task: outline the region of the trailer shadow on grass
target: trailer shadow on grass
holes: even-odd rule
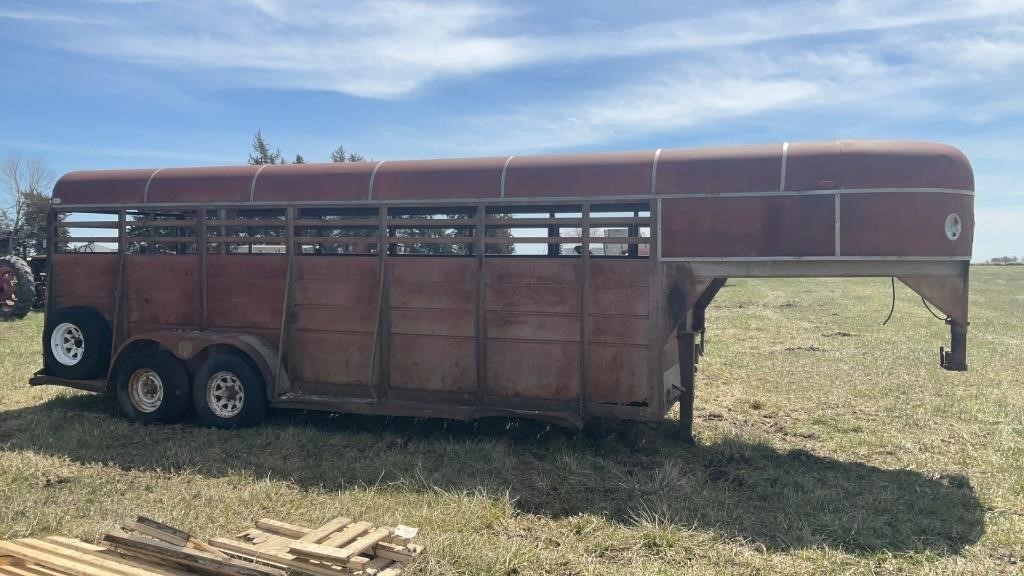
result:
[[[206,429],[191,424],[146,427],[128,424],[115,417],[108,401],[98,396],[58,397],[36,406],[0,412],[0,437],[5,451],[26,450],[68,458],[77,463],[113,465],[125,470],[186,471],[212,477],[243,474],[293,483],[302,488],[338,491],[358,487],[386,485],[396,490],[481,492],[499,499],[509,493],[519,511],[555,518],[591,513],[628,527],[641,521],[709,530],[775,550],[787,551],[822,546],[858,554],[920,552],[956,554],[980,538],[984,531],[984,510],[966,476],[931,477],[912,470],[891,470],[818,456],[804,450],[785,451],[735,438],[707,445],[688,446],[677,441],[666,427],[602,427],[578,433],[528,421],[496,420],[471,423],[403,418],[347,416],[281,411],[273,414],[266,425],[250,430],[224,431]]]

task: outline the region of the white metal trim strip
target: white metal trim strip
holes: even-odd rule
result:
[[[205,205],[218,206],[333,206],[378,204],[401,205],[418,205],[429,204],[462,205],[467,204],[467,199],[453,199],[403,200],[376,200],[294,201],[290,202],[278,201],[256,202],[168,203],[154,204],[154,206],[180,207]],[[973,196],[974,192],[961,190],[920,188],[896,189],[885,189],[820,190],[805,192],[774,192],[711,194],[665,195],[656,196],[657,199],[717,198],[767,196],[834,195],[872,193],[907,192],[959,194]],[[503,202],[501,198],[488,198],[472,199],[473,204],[507,204],[555,203],[564,202],[568,203],[629,201],[651,199],[646,195],[627,195],[623,196],[606,196],[587,198],[572,196],[517,197]],[[103,203],[101,204],[62,204],[61,208],[105,208],[125,206],[131,206],[136,203]]]
[[[781,170],[779,192],[785,192],[787,168],[787,163],[789,143],[785,141],[782,145]]]
[[[510,163],[515,156],[511,154],[506,160],[503,166],[501,175],[500,188],[500,198],[505,198],[506,177],[507,171]]]
[[[651,197],[655,196],[656,190],[657,176],[659,159],[662,152],[661,148],[656,150],[653,161],[652,168]]]
[[[659,260],[670,262],[741,262],[748,261],[752,262],[769,261],[843,261],[882,260],[905,261],[966,261],[972,258],[968,256],[954,256],[950,257],[940,256],[775,256],[771,257],[675,257],[659,258]]]
[[[841,256],[841,223],[840,206],[841,202],[839,193],[836,193],[834,203],[834,242],[835,256]]]
[[[369,183],[368,197],[368,201],[373,201],[373,191],[376,174],[381,165],[383,165],[387,160],[382,160],[377,163],[372,171]]]
[[[148,196],[150,185],[153,180],[157,174],[165,168],[158,168],[151,174],[147,180],[144,190],[143,204],[148,203]]]
[[[662,201],[660,197],[657,200],[656,227],[656,231],[657,237],[656,242],[657,252],[656,257],[659,262],[662,258]]]
[[[260,167],[254,175],[251,182],[250,193],[250,202],[254,202],[256,184],[258,178],[261,172],[269,165],[265,164],[260,166]]]
[[[826,189],[802,191],[768,191],[725,193],[705,193],[658,195],[659,198],[683,199],[688,198],[702,198],[755,197],[821,195],[848,194],[889,193],[938,193],[968,195],[973,196],[975,192],[967,190],[936,188],[879,188],[877,189]]]

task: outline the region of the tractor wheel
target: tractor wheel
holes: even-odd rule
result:
[[[33,274],[28,264],[23,259],[10,255],[0,257],[0,320],[7,319],[21,319],[30,311],[35,300],[35,282]]]

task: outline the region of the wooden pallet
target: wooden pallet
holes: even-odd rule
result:
[[[403,564],[413,560],[422,550],[422,546],[410,542],[419,530],[401,525],[395,528],[377,527],[370,523],[339,516],[315,530],[270,519],[260,519],[254,527],[237,536],[234,540],[218,538],[210,540],[210,545],[233,557],[312,576],[340,576],[352,574],[387,576],[399,576]]]
[[[0,542],[0,576],[194,576],[284,576],[297,573],[309,576],[398,576],[405,562],[412,561],[423,548],[410,542],[418,530],[403,526],[392,529],[345,518],[337,518],[314,530],[265,518],[235,539],[216,538],[205,543],[178,529],[141,517],[103,535],[102,547],[64,537],[29,538]]]

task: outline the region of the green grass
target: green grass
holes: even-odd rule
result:
[[[910,290],[898,284],[895,315],[886,328],[879,325],[889,309],[889,280],[731,280],[709,311],[708,355],[701,361],[697,402],[697,446],[682,445],[674,438],[670,421],[658,426],[605,424],[577,433],[527,421],[454,422],[279,412],[258,429],[224,432],[189,425],[142,427],[120,421],[104,398],[55,388],[28,388],[27,379],[40,363],[41,315],[0,325],[0,538],[59,533],[89,539],[134,514],[148,514],[204,536],[234,534],[264,515],[311,526],[341,514],[378,522],[417,525],[429,550],[409,574],[904,574],[1015,574],[1024,570],[1024,269],[975,268],[972,273],[969,373],[948,373],[937,367],[937,346],[949,339],[945,325],[931,317]]]

